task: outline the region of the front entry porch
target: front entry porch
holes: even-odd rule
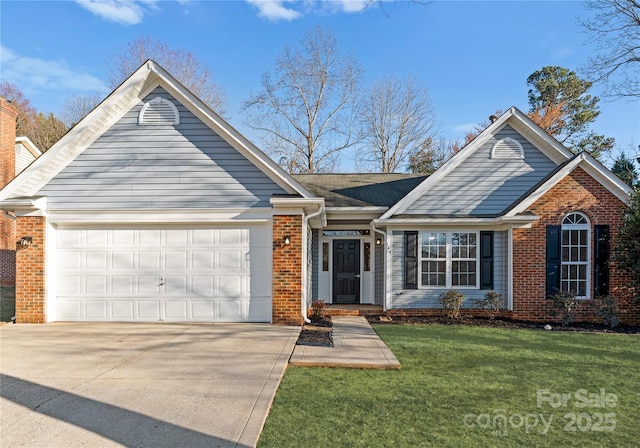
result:
[[[327,314],[330,316],[363,316],[380,315],[384,314],[383,308],[381,305],[361,304],[327,304]]]

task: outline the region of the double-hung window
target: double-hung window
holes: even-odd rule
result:
[[[479,287],[478,282],[479,277],[478,272],[479,266],[478,257],[479,253],[478,232],[439,232],[423,231],[421,235],[421,287],[460,287],[475,288]]]
[[[561,281],[560,286],[562,291],[572,292],[578,297],[587,297],[589,288],[589,248],[590,242],[589,234],[590,228],[588,219],[581,213],[575,212],[568,215],[563,219],[561,229]]]

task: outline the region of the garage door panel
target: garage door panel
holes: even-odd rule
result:
[[[111,252],[111,269],[116,270],[126,270],[130,271],[135,268],[134,257],[134,252],[130,250],[115,250]]]
[[[182,321],[189,320],[187,312],[188,304],[186,300],[173,300],[169,301],[164,301],[165,313],[165,320],[174,320]]]
[[[138,252],[138,269],[150,269],[159,270],[161,266],[161,250],[151,251],[146,250]]]
[[[62,226],[58,228],[57,251],[58,269],[57,292],[57,320],[230,321],[269,322],[271,315],[271,266],[270,227],[265,225],[242,228],[218,228],[154,227],[141,225],[128,228],[101,228],[86,226]]]
[[[58,288],[58,296],[79,296],[83,294],[83,287],[82,289],[83,277],[80,275],[65,275],[59,277],[57,284]]]
[[[194,269],[212,270],[215,266],[215,253],[211,251],[191,251],[191,268]]]
[[[188,268],[187,261],[188,253],[183,250],[181,251],[165,251],[165,268],[170,269],[177,269],[184,270]]]
[[[107,285],[108,279],[106,275],[86,275],[85,278],[85,283],[84,294],[89,295],[98,295],[102,296],[107,295]]]
[[[108,308],[108,304],[106,300],[87,300],[84,305],[85,309],[85,316],[87,319],[104,320],[108,318],[107,310]]]
[[[111,278],[111,293],[114,295],[129,296],[133,296],[134,292],[135,280],[133,275],[112,275]]]
[[[111,312],[111,318],[118,320],[135,320],[134,308],[135,309],[133,300],[112,300],[108,302]]]
[[[161,319],[160,311],[160,307],[161,305],[159,300],[152,301],[150,300],[143,300],[135,302],[138,311],[136,316],[141,320],[151,320],[156,321]]]

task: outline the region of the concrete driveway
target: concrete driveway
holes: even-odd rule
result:
[[[190,324],[55,323],[44,325],[0,325],[0,447],[115,447],[188,447],[255,446],[299,331],[299,327],[282,327],[260,324]]]

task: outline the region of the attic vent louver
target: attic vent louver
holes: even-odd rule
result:
[[[506,137],[496,142],[491,149],[490,158],[493,159],[524,159],[524,151],[522,145],[516,140],[510,137]]]
[[[178,125],[180,122],[180,117],[177,107],[170,101],[161,97],[156,97],[144,104],[139,114],[138,121],[138,125]]]

